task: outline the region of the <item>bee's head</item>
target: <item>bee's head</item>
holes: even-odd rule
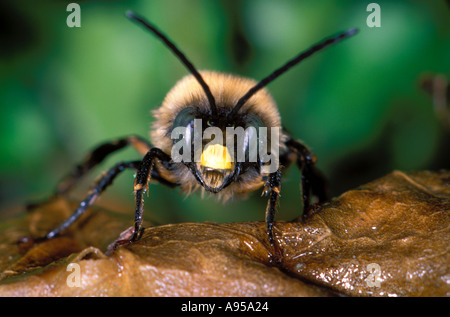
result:
[[[281,127],[281,121],[276,104],[265,88],[257,93],[236,118],[229,115],[240,97],[257,83],[253,80],[216,72],[201,71],[201,75],[208,84],[216,100],[217,111],[214,115],[209,106],[208,100],[194,77],[190,75],[186,76],[177,83],[166,96],[160,108],[155,111],[156,119],[152,135],[155,145],[163,148],[172,154],[172,159],[185,164],[205,189],[217,193],[239,177],[240,173],[251,167],[258,168],[260,162],[258,152],[263,141],[271,139],[271,134],[266,134],[264,140],[261,139],[261,128]]]

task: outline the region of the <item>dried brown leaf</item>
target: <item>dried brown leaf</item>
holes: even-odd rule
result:
[[[16,242],[23,236],[40,236],[55,226],[69,214],[75,205],[63,199],[53,199],[22,217],[13,219],[3,224],[0,239],[0,296],[279,296],[326,296],[340,294],[354,296],[450,296],[449,248],[450,226],[450,172],[443,171],[439,173],[425,172],[407,174],[396,172],[346,193],[328,203],[322,205],[303,223],[276,222],[275,232],[282,254],[280,262],[275,262],[272,253],[274,249],[268,244],[264,222],[219,224],[213,223],[189,223],[151,227],[145,230],[142,239],[132,245],[122,246],[109,255],[104,254],[109,246],[130,223],[129,218],[95,207],[64,236],[42,243],[21,244]],[[66,271],[70,263],[79,264],[81,287],[70,287],[71,271]]]

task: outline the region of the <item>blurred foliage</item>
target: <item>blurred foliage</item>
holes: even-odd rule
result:
[[[271,0],[213,1],[209,0],[123,1],[78,1],[81,7],[81,28],[69,28],[66,24],[68,1],[3,0],[0,4],[0,205],[41,199],[50,195],[61,178],[95,146],[105,141],[132,134],[147,136],[152,117],[150,111],[156,109],[168,91],[187,71],[161,43],[125,18],[125,10],[131,9],[145,16],[173,39],[199,69],[211,69],[260,79],[302,50],[328,35],[353,27],[361,29],[357,36],[321,52],[288,72],[268,87],[278,103],[284,124],[296,138],[304,140],[319,158],[319,166],[328,178],[333,196],[396,169],[411,170],[450,168],[449,136],[433,110],[432,98],[420,88],[420,78],[426,74],[450,75],[450,9],[445,1],[377,1],[381,8],[381,28],[369,28],[366,24],[368,1],[317,1]],[[266,201],[255,192],[248,200],[221,204],[214,199],[201,199],[200,195],[182,196],[180,192],[156,184],[150,186],[145,217],[162,223],[184,221],[239,221],[263,219]],[[130,214],[130,223],[133,218],[132,172],[125,172],[98,202]],[[285,175],[278,219],[290,220],[300,214],[299,173],[294,166]],[[96,175],[118,161],[139,158],[133,149],[128,149],[111,157],[77,188],[73,197],[81,198]]]

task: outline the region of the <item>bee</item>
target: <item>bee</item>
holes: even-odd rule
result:
[[[133,135],[102,144],[96,148],[60,182],[57,188],[57,195],[65,194],[87,173],[112,153],[129,146],[134,147],[144,158],[135,161],[119,162],[97,179],[82,202],[69,218],[46,235],[44,239],[50,239],[60,234],[76,221],[123,170],[132,169],[136,171],[134,183],[135,207],[135,219],[134,230],[127,241],[132,242],[141,238],[143,230],[144,195],[151,180],[170,187],[180,187],[182,192],[190,193],[199,189],[223,200],[244,198],[250,193],[262,188],[262,195],[269,196],[265,214],[268,239],[271,245],[275,245],[274,228],[274,218],[281,191],[282,171],[295,162],[301,172],[300,187],[304,213],[310,208],[313,195],[320,202],[326,200],[325,179],[315,165],[317,159],[307,146],[295,139],[283,128],[277,104],[265,87],[295,65],[317,52],[357,33],[357,29],[351,29],[325,39],[305,50],[259,81],[238,76],[211,71],[199,71],[169,38],[148,21],[128,10],[126,16],[152,33],[177,57],[190,73],[179,81],[168,93],[159,108],[154,111],[154,122],[150,134],[152,143],[143,138]],[[241,131],[234,135],[230,132]]]

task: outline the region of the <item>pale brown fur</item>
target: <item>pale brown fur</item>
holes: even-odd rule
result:
[[[159,148],[170,156],[173,142],[170,136],[174,119],[181,110],[189,106],[201,107],[205,112],[210,111],[208,100],[204,91],[193,75],[187,75],[180,80],[169,92],[160,107],[153,112],[155,118],[150,135],[154,146]],[[200,73],[214,96],[217,108],[233,108],[241,97],[251,88],[258,83],[254,80],[223,73],[208,71],[201,71]],[[257,115],[267,128],[276,127],[281,128],[281,120],[277,106],[272,97],[266,89],[261,89],[248,100],[240,110],[240,113],[250,112]],[[216,195],[219,199],[227,200],[237,195],[241,198],[264,185],[261,175],[254,171],[241,174],[237,182],[231,184]],[[189,193],[202,187],[184,164],[178,162],[172,172],[165,171],[161,164],[156,165],[161,174],[168,180],[179,183],[183,191]],[[283,134],[280,141],[280,146],[283,146],[285,137]]]

